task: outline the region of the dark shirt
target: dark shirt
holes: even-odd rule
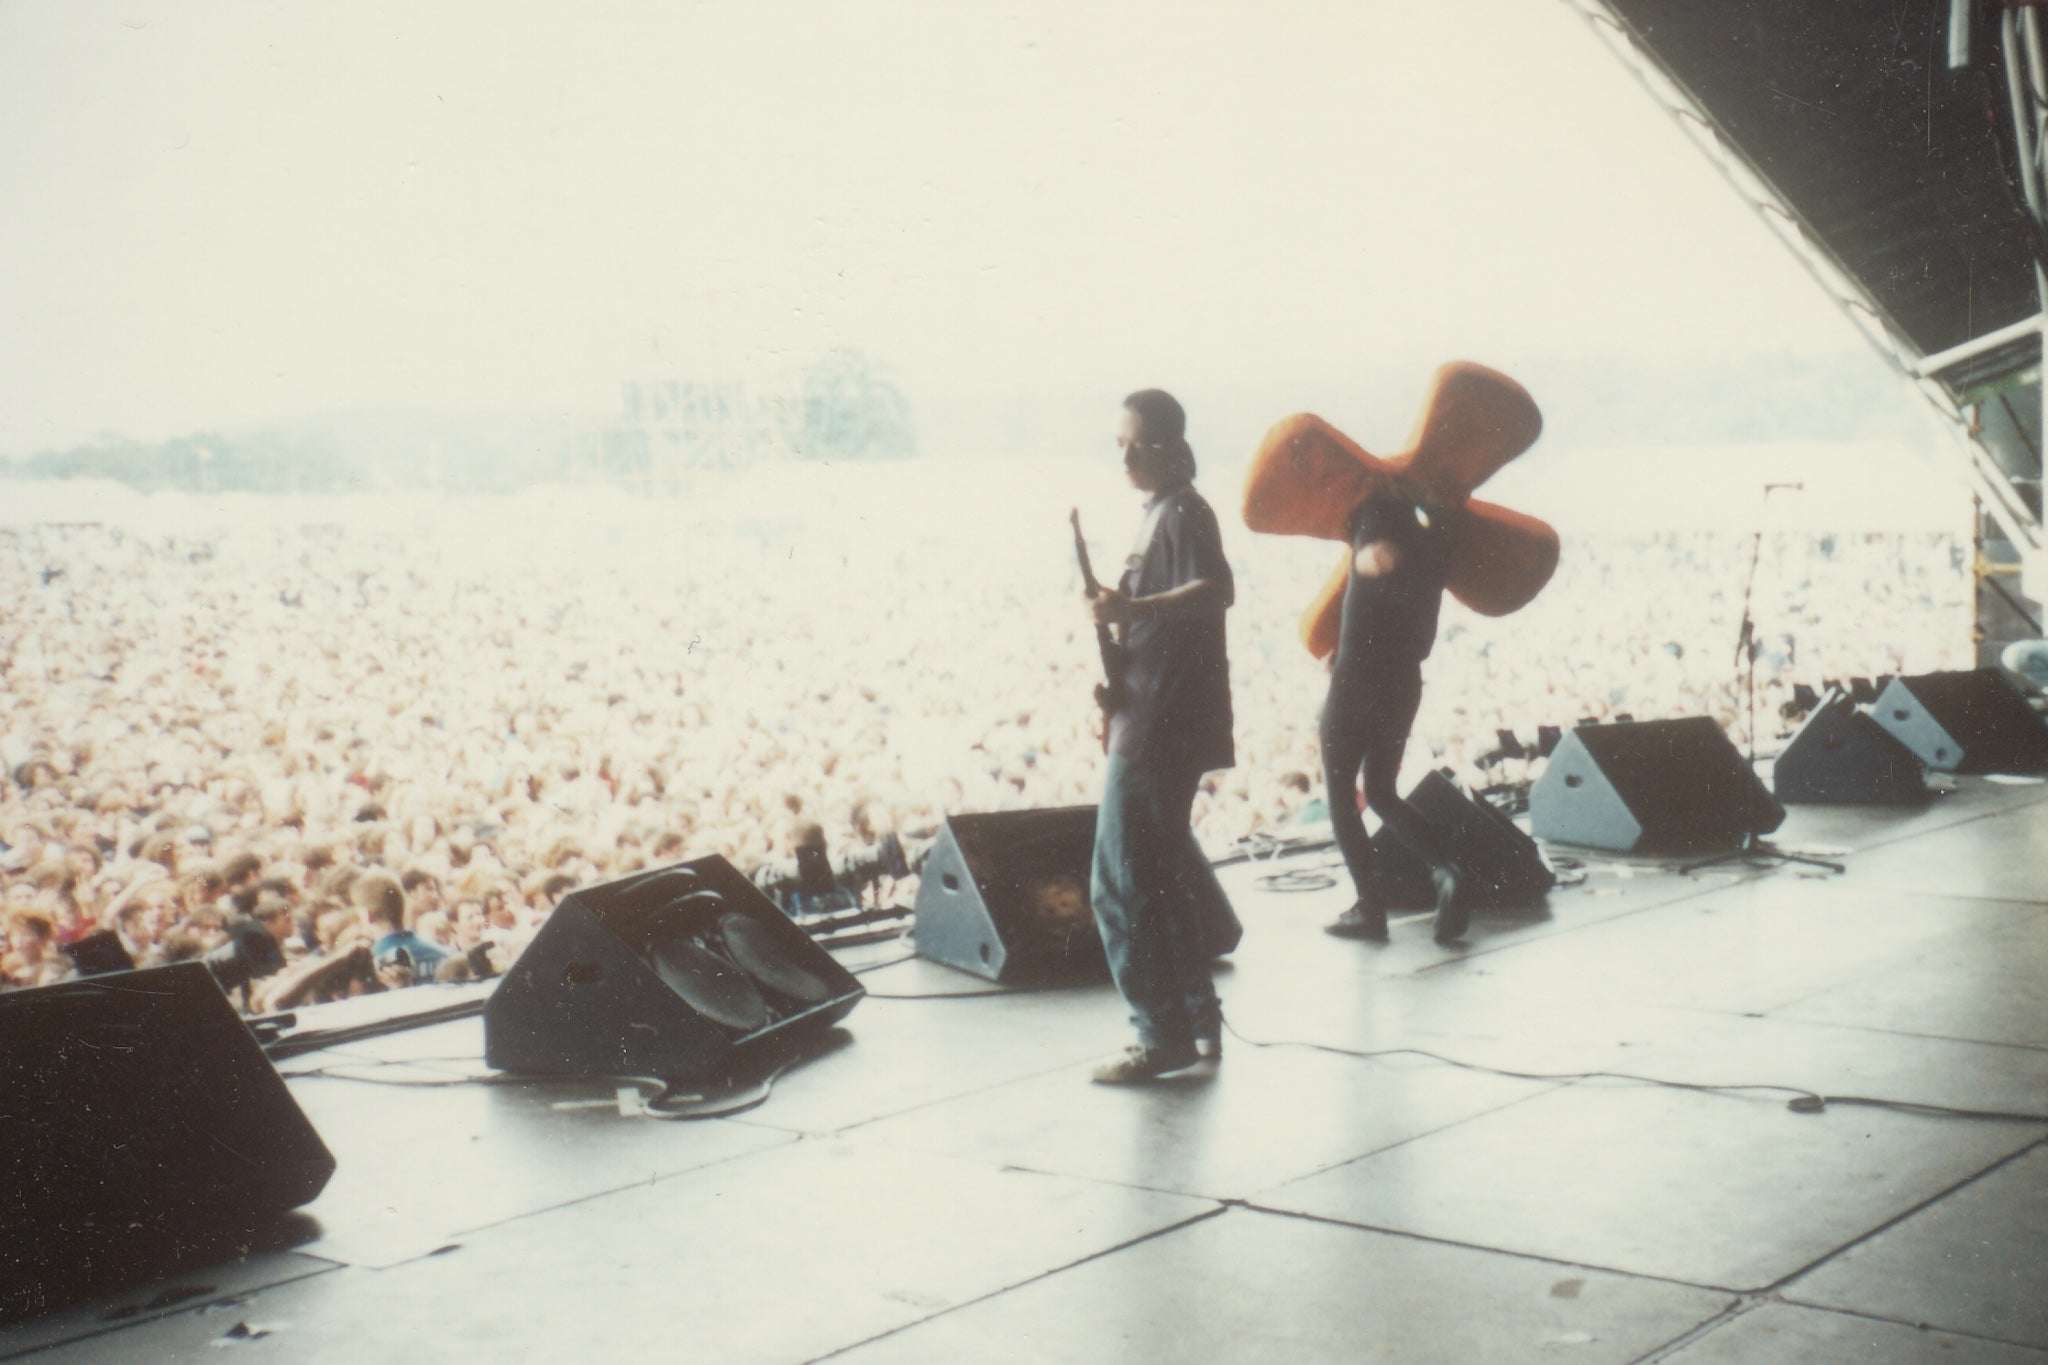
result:
[[[284,969],[286,962],[281,946],[261,922],[248,917],[239,917],[226,924],[227,940],[204,956],[204,960],[224,989],[231,989]]]
[[[1353,521],[1351,542],[1354,557],[1344,596],[1341,628],[1333,675],[1349,681],[1364,681],[1411,670],[1432,651],[1446,576],[1453,512],[1432,513],[1391,490],[1382,490],[1361,506]],[[1398,562],[1390,572],[1376,576],[1360,576],[1355,555],[1368,544],[1386,541],[1397,551]]]
[[[1199,614],[1133,622],[1123,628],[1124,671],[1122,700],[1110,723],[1110,752],[1133,760],[1192,763],[1200,772],[1235,765],[1224,607]],[[1154,532],[1120,579],[1120,590],[1133,597],[1153,596],[1201,579],[1222,590],[1225,606],[1234,598],[1234,582],[1214,512],[1191,483],[1160,490],[1146,505]]]

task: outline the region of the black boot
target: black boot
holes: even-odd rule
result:
[[[1441,863],[1432,869],[1432,879],[1436,893],[1434,939],[1439,944],[1449,944],[1463,937],[1469,925],[1469,910],[1460,894],[1460,878],[1454,866]]]
[[[1326,932],[1335,936],[1385,943],[1389,937],[1387,918],[1384,909],[1360,900],[1333,921],[1324,926]]]

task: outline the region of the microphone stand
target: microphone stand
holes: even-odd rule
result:
[[[1753,769],[1756,761],[1754,675],[1758,650],[1752,609],[1754,584],[1758,570],[1763,530],[1760,523],[1753,536],[1752,549],[1742,600],[1742,610],[1734,656],[1737,666],[1743,668],[1746,703],[1746,730],[1745,759]],[[1765,496],[1768,501],[1768,487]]]
[[[1801,484],[1766,483],[1752,542],[1752,552],[1745,578],[1735,660],[1742,673],[1747,712],[1745,761],[1750,771],[1755,772],[1756,758],[1755,668],[1759,649],[1753,614],[1753,597],[1771,494],[1781,489],[1802,490]],[[1768,868],[1791,862],[1816,867],[1838,874],[1845,872],[1845,865],[1810,855],[1784,851],[1752,832],[1745,832],[1742,843],[1736,850],[1679,866],[1679,872],[1688,874],[1710,867],[1739,863],[1749,867]]]

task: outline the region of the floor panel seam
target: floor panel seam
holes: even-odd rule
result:
[[[1627,1279],[1652,1282],[1734,1298],[1767,1291],[1716,1285],[1567,1259],[1532,1252],[1503,1248],[1396,1228],[1351,1221],[1324,1215],[1262,1204],[1247,1200],[1239,1206],[1247,1211],[1466,1250]]]
[[[1720,1312],[1637,1358],[1631,1365],[1649,1365],[1669,1359],[1673,1354],[1686,1348],[1754,1311],[1767,1300],[1760,1295],[1744,1294]]]
[[[1532,1093],[1515,1097],[1500,1103],[1348,1158],[1327,1165],[1263,1188],[1244,1198],[1248,1200],[1258,1194],[1277,1190],[1401,1148],[1418,1141],[1445,1133],[1469,1123],[1497,1115],[1507,1110],[1569,1087],[1575,1081],[1561,1080],[1557,1081],[1522,1081],[1537,1087]]]
[[[2012,804],[1995,809],[1963,815],[1943,823],[1905,832],[1865,845],[1852,848],[1847,856],[1851,857],[1885,848],[1894,847],[1916,839],[1954,830],[1975,822],[1996,818],[2026,810],[2048,799],[2048,793],[2035,793],[2024,799],[2015,799]]]
[[[729,1164],[783,1150],[807,1139],[807,1134],[776,1130],[788,1133],[789,1141],[732,1154],[686,1168],[631,1181],[465,1228],[456,1229],[429,1239],[437,1243],[433,1249],[385,1265],[371,1266],[345,1261],[339,1263],[349,1268],[371,1273],[384,1273],[400,1269],[450,1249],[459,1249],[461,1239],[597,1200],[708,1172]],[[324,1255],[315,1249],[304,1254]],[[754,1125],[757,1131],[764,1131],[760,1125]]]
[[[2002,896],[1950,891],[1931,891],[1919,888],[1904,887],[1890,894],[1914,896],[1924,900],[1966,902],[1972,905],[2002,906],[2035,911],[2048,910],[2048,900],[2031,899],[2021,896]]]
[[[1112,1246],[1035,1274],[855,1342],[849,1343],[806,1361],[806,1365],[814,1365],[911,1330],[1020,1289],[1218,1217],[1240,1204],[1233,1203],[1216,1203],[1216,1207],[1150,1231]]]
[[[1776,1023],[1860,1033],[1878,1034],[1887,1037],[1906,1037],[1955,1044],[1960,1046],[1989,1048],[2030,1053],[2048,1053],[2048,1044],[2025,1043],[1959,1036],[1828,1020],[1807,1019],[1774,1011],[1764,1016],[1738,1016],[1767,1018]],[[1784,1008],[1796,1008],[1804,999]]]
[[[1667,900],[1637,907],[1585,923],[1558,928],[1553,932],[1522,938],[1493,947],[1482,947],[1462,952],[1453,957],[1394,975],[1421,979],[1435,973],[1447,971],[1463,963],[1537,944],[1548,944],[1559,938],[1606,927],[1640,915],[1671,908],[1700,898],[1764,880],[1769,874],[1758,872],[1709,886],[1697,887]]]
[[[213,1310],[218,1307],[322,1276],[355,1268],[345,1263],[303,1252],[292,1253],[326,1262],[304,1273],[235,1292],[212,1297],[200,1297],[153,1316],[110,1322],[104,1320],[74,1336],[68,1336],[15,1350],[0,1348],[0,1361],[19,1359],[76,1345],[83,1342],[155,1325],[177,1318]]]
[[[1819,1303],[1788,1295],[1780,1291],[1770,1295],[1769,1300],[1789,1307],[1856,1318],[1867,1321],[1908,1328],[1918,1331],[1935,1332],[2002,1346],[2011,1346],[2038,1352],[2048,1348],[2048,1344],[2041,1341],[2022,1341],[1992,1336],[1971,1328],[1932,1324],[1928,1322],[1891,1317],[1872,1311]]]
[[[871,1125],[1001,1089],[1008,1086],[1024,1084],[1083,1064],[1088,1057],[1082,1056],[1060,1062],[1045,1069],[1002,1079],[961,1091],[912,1104],[902,1109],[874,1115],[837,1128],[817,1132],[812,1135],[824,1137],[842,1136]]]
[[[1783,1276],[1757,1293],[1781,1294],[1799,1279],[1808,1275],[2011,1164],[2048,1145],[2048,1135],[2035,1124],[2036,1136],[2019,1148],[1834,1248],[1830,1252]]]

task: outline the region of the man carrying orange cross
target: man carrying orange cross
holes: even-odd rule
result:
[[[1362,780],[1366,803],[1431,871],[1436,893],[1435,938],[1440,944],[1457,940],[1468,925],[1454,864],[1427,821],[1400,797],[1397,777],[1422,692],[1421,663],[1432,651],[1446,579],[1452,521],[1459,509],[1432,506],[1416,492],[1390,481],[1360,505],[1352,520],[1350,568],[1343,598],[1341,626],[1319,732],[1332,830],[1357,892],[1357,902],[1325,928],[1334,935],[1379,941],[1388,938],[1386,908],[1375,899],[1371,845],[1355,795]]]
[[[1244,517],[1252,530],[1343,541],[1346,555],[1302,620],[1303,643],[1329,666],[1332,679],[1319,725],[1332,830],[1355,886],[1357,903],[1326,928],[1338,936],[1385,940],[1386,908],[1375,893],[1371,847],[1357,799],[1362,778],[1366,803],[1431,871],[1436,893],[1435,938],[1454,943],[1467,929],[1468,908],[1461,900],[1454,851],[1399,794],[1398,771],[1422,692],[1421,664],[1432,650],[1444,590],[1483,615],[1504,615],[1525,605],[1549,581],[1560,547],[1555,531],[1537,519],[1469,498],[1473,488],[1530,446],[1541,432],[1541,416],[1526,391],[1506,375],[1469,362],[1452,362],[1437,370],[1408,449],[1382,461],[1321,419],[1305,413],[1285,419],[1269,432],[1254,457],[1245,492]]]

